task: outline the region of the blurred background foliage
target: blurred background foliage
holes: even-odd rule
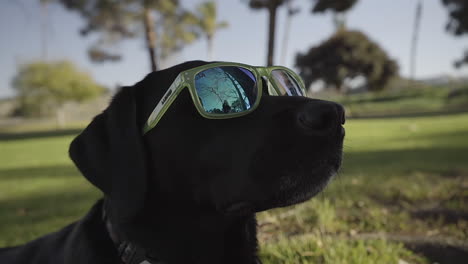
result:
[[[356,78],[361,78],[365,80],[363,84],[371,91],[377,91],[385,89],[389,81],[394,77],[398,75],[398,65],[394,60],[390,59],[384,50],[376,43],[368,39],[364,33],[357,31],[349,31],[341,28],[329,39],[317,46],[310,48],[306,54],[298,54],[296,60],[296,64],[305,83],[309,89],[313,81],[322,80],[329,86],[333,86],[337,91],[345,93],[348,88],[346,81],[350,82]]]
[[[411,71],[407,76],[401,73],[399,63],[364,29],[349,28],[346,21],[348,13],[363,0],[310,0],[305,11],[314,16],[330,13],[334,31],[320,43],[307,43],[310,47],[296,53],[294,65],[307,84],[308,96],[340,102],[347,108],[344,168],[332,184],[319,196],[303,204],[274,210],[259,214],[259,236],[262,247],[260,254],[265,263],[396,263],[465,263],[468,258],[468,162],[468,78],[454,78],[419,80],[414,77],[419,32],[424,0],[413,1],[416,5],[410,53]],[[84,128],[91,118],[105,108],[115,88],[102,86],[88,73],[66,60],[48,60],[45,51],[40,59],[20,63],[11,84],[16,96],[0,100],[0,247],[19,244],[55,230],[81,217],[100,195],[79,173],[68,158],[67,151],[70,141]],[[37,0],[41,5],[41,12],[45,17],[50,6],[60,6],[82,18],[83,26],[77,33],[89,40],[88,57],[97,63],[125,63],[121,42],[140,39],[150,66],[148,71],[161,69],[161,62],[199,39],[206,41],[207,58],[214,59],[214,39],[220,30],[229,31],[231,25],[216,12],[223,1],[202,1],[194,8],[187,8],[182,0]],[[238,0],[239,4],[268,15],[265,47],[266,65],[274,65],[278,24],[283,23],[281,64],[286,54],[292,19],[302,11],[295,0]],[[468,32],[468,3],[464,0],[440,0],[448,15],[446,30],[450,35],[464,37]],[[455,67],[466,67],[468,56],[466,52],[453,62]],[[280,11],[287,12],[284,21],[278,21]]]
[[[88,73],[79,70],[72,62],[68,61],[48,62],[39,61],[26,64],[19,67],[17,75],[13,78],[12,85],[17,93],[17,108],[14,114],[29,117],[38,117],[56,114],[58,123],[63,126],[65,122],[62,109],[64,104],[70,101],[81,102],[98,97],[107,91],[104,87],[96,83]]]
[[[208,48],[212,47],[212,38],[217,30],[227,27],[227,22],[217,22],[215,2],[205,2],[199,5],[196,12],[192,12],[183,8],[177,0],[134,0],[122,1],[100,0],[41,0],[44,5],[51,3],[61,4],[71,11],[79,13],[86,22],[80,33],[84,36],[94,33],[99,35],[98,40],[89,48],[89,55],[92,60],[97,62],[116,61],[121,59],[121,55],[114,51],[115,45],[125,39],[138,38],[144,38],[152,72],[158,69],[158,60],[166,57],[179,50],[185,45],[190,44],[201,35],[205,35],[208,41]]]
[[[446,30],[457,36],[462,36],[460,35],[468,34],[468,2],[463,0],[442,0],[442,3],[447,7],[449,14],[450,18],[446,26]],[[461,59],[455,62],[455,64],[458,68],[464,64],[468,63],[468,49],[464,55]]]

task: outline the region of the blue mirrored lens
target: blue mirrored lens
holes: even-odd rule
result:
[[[254,106],[257,98],[257,85],[255,75],[250,71],[242,67],[228,66],[224,66],[220,67],[216,67],[205,70],[199,73],[195,77],[195,86],[197,94],[204,109],[207,113],[214,114],[221,114],[238,113],[247,111]]]
[[[297,80],[291,76],[288,72],[284,70],[279,69],[277,70],[273,70],[272,73],[272,77],[275,82],[276,83],[280,90],[280,95],[295,96],[304,96],[303,92]]]

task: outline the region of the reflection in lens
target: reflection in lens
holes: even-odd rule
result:
[[[244,112],[250,109],[254,104],[257,98],[257,94],[256,79],[253,73],[246,69],[241,67],[229,66],[224,66],[207,69],[199,73],[195,76],[195,87],[202,106],[207,113],[216,114],[224,114]]]
[[[272,76],[280,90],[280,95],[297,96],[304,96],[303,92],[300,87],[298,83],[287,71],[278,69],[279,70],[273,70],[272,72]]]

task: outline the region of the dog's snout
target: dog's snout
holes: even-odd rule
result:
[[[309,131],[317,133],[329,133],[334,131],[341,130],[340,126],[345,123],[345,112],[343,106],[332,102],[324,101],[314,101],[308,103],[302,107],[298,113],[297,118],[298,125],[303,129]]]

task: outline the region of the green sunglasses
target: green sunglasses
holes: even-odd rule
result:
[[[143,134],[154,128],[181,91],[185,88],[188,88],[194,104],[201,116],[210,119],[225,119],[243,116],[249,114],[257,108],[261,100],[263,81],[268,86],[268,94],[278,96],[305,96],[305,89],[303,81],[296,73],[289,69],[281,66],[261,67],[257,67],[238,63],[224,62],[218,62],[197,67],[180,72],[154,109],[148,119],[143,128]]]

